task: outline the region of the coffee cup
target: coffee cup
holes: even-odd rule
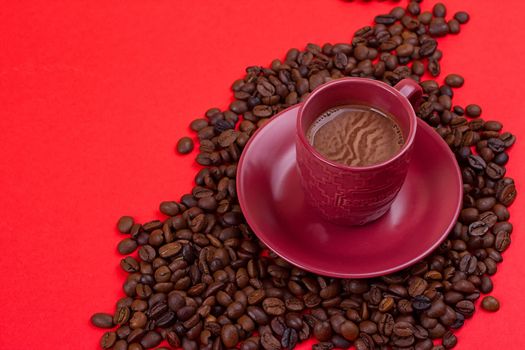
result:
[[[404,79],[393,87],[380,81],[363,78],[342,78],[325,83],[314,90],[300,106],[297,122],[296,142],[297,164],[302,187],[305,193],[305,198],[326,220],[343,225],[363,225],[379,218],[387,212],[403,185],[408,169],[417,127],[417,118],[413,107],[421,100],[422,91],[418,83],[410,79]],[[387,158],[373,164],[352,165],[355,159],[348,163],[337,161],[322,153],[315,147],[310,136],[312,124],[328,111],[335,110],[341,106],[361,106],[386,113],[397,127],[403,141],[395,153],[387,154]],[[351,140],[358,132],[350,133],[344,137],[346,141]],[[353,155],[359,153],[348,145],[348,154]],[[389,145],[381,145],[387,152]],[[381,147],[372,146],[375,152]]]

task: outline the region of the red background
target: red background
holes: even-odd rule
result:
[[[112,312],[124,279],[115,248],[121,236],[114,230],[119,215],[130,214],[141,222],[158,217],[158,202],[178,198],[190,189],[196,168],[192,156],[180,157],[174,153],[175,140],[188,133],[187,124],[211,106],[227,107],[231,96],[229,86],[250,65],[266,65],[292,47],[303,47],[308,42],[319,43],[349,41],[355,29],[369,23],[375,14],[386,12],[394,3],[332,0],[120,1],[3,2],[0,14],[0,207],[1,218],[0,349],[97,349],[101,332],[87,322],[94,311]],[[525,73],[521,62],[525,54],[523,21],[517,15],[525,10],[525,3],[518,0],[492,0],[476,1],[448,0],[449,12],[466,9],[473,16],[460,35],[441,39],[443,73],[461,72],[466,78],[465,86],[456,93],[455,103],[479,102],[483,107],[483,118],[503,120],[506,128],[518,135],[518,145],[513,148],[507,174],[523,182],[525,156],[521,143],[525,141],[523,84]],[[459,333],[459,349],[523,349],[525,266],[523,224],[524,197],[523,192],[512,208],[513,243],[495,277],[494,295],[501,299],[502,308],[496,315],[478,311]],[[435,1],[424,1],[423,6],[427,10]]]

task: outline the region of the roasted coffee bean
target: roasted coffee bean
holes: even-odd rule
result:
[[[134,221],[132,217],[128,216],[123,216],[118,220],[117,227],[120,233],[130,233],[132,226],[133,228],[134,222]]]
[[[503,132],[499,137],[504,143],[505,147],[509,148],[510,147],[515,143],[516,139],[516,137],[512,134],[508,132]]]
[[[511,242],[509,233],[504,231],[501,231],[497,233],[494,244],[494,248],[499,252],[503,252],[507,249]]]
[[[294,349],[296,346],[299,339],[298,334],[296,330],[292,328],[287,328],[284,332],[281,339],[281,344],[283,348],[288,349]]]
[[[143,347],[147,349],[155,347],[159,345],[162,341],[162,336],[158,333],[154,331],[150,331],[145,334],[145,336],[141,339],[140,343]]]
[[[457,74],[450,74],[445,77],[445,83],[451,87],[459,88],[459,87],[463,86],[464,82],[464,81],[463,77]]]
[[[516,190],[514,184],[510,184],[505,186],[497,196],[498,201],[505,206],[509,206],[514,202],[516,195]]]
[[[272,332],[264,332],[261,336],[261,343],[262,347],[266,350],[277,350],[281,349],[281,344],[277,338],[270,333]]]
[[[341,324],[341,328],[340,330],[341,334],[346,340],[353,341],[358,337],[359,333],[359,329],[357,325],[351,321],[346,321]]]
[[[471,301],[467,300],[463,300],[456,303],[455,307],[458,312],[462,314],[466,317],[471,317],[475,309],[474,305]]]
[[[285,313],[286,309],[285,305],[283,301],[277,298],[267,298],[263,301],[262,305],[264,310],[268,315],[277,316],[281,315]]]
[[[476,118],[480,116],[482,111],[481,112],[481,107],[475,104],[469,104],[468,106],[467,104],[465,111],[466,111],[466,115],[472,118]]]
[[[113,318],[110,314],[102,313],[95,313],[91,318],[91,323],[95,326],[99,328],[113,328],[114,324],[113,322]]]
[[[194,144],[192,139],[188,137],[182,137],[177,143],[177,151],[181,154],[186,154],[190,153],[193,149],[194,148]]]
[[[488,276],[485,275],[481,277],[481,281],[480,290],[482,293],[489,293],[493,290],[493,286],[491,278]]]
[[[264,311],[260,307],[254,306],[248,306],[247,309],[247,313],[256,323],[260,325],[264,325],[268,324],[269,320],[268,317]]]
[[[486,163],[480,156],[476,155],[470,155],[468,158],[468,162],[471,168],[478,171],[481,171],[485,169],[487,165]]]
[[[449,32],[449,28],[446,22],[437,22],[431,23],[429,26],[429,34],[434,37],[440,37],[445,35]],[[432,76],[438,76],[436,75],[438,74],[434,75]]]
[[[483,221],[478,221],[471,223],[468,228],[468,231],[469,235],[474,236],[481,236],[487,233],[489,229],[489,225]]]
[[[100,344],[103,349],[111,349],[114,345],[117,340],[117,336],[115,332],[105,332],[100,341]]]
[[[429,309],[431,306],[431,300],[427,297],[423,295],[418,295],[414,297],[412,301],[412,305],[415,310],[422,311]]]
[[[401,321],[394,324],[393,331],[394,334],[400,337],[409,337],[413,335],[414,331],[414,329],[412,325],[408,322]]]
[[[237,328],[233,325],[231,324],[227,324],[222,327],[221,334],[221,339],[224,345],[228,348],[232,348],[237,344],[239,340],[239,336]]]
[[[134,258],[130,256],[127,257],[121,260],[120,265],[122,269],[126,272],[131,273],[136,272],[140,270],[140,266],[138,261]]]
[[[407,7],[407,11],[412,15],[416,16],[420,14],[420,7],[417,1],[410,1]]]
[[[130,254],[136,250],[138,246],[137,242],[134,239],[130,238],[125,238],[120,242],[118,246],[118,250],[120,254],[125,255]]]
[[[456,346],[457,342],[457,338],[456,337],[451,331],[448,331],[443,335],[442,344],[445,348],[446,349],[450,349]]]
[[[495,312],[499,310],[500,306],[499,301],[495,298],[491,296],[487,296],[485,297],[484,297],[481,304],[482,308],[490,312]]]
[[[389,14],[387,15],[380,15],[376,16],[374,20],[375,20],[376,23],[381,24],[389,25],[394,23],[397,19],[394,15]]]
[[[197,132],[208,126],[208,121],[205,119],[201,118],[193,120],[190,124],[190,128],[194,131]]]
[[[334,345],[330,342],[321,342],[312,345],[312,350],[330,350],[334,348]]]
[[[449,29],[449,33],[454,34],[458,34],[460,31],[460,23],[455,19],[453,19],[447,22]]]
[[[460,24],[464,24],[468,22],[469,18],[469,14],[468,13],[463,11],[458,11],[460,12],[455,13],[454,17]]]
[[[113,323],[117,325],[122,325],[126,323],[129,320],[130,316],[130,309],[127,307],[119,307],[115,313],[113,317]]]

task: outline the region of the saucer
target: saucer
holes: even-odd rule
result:
[[[433,251],[446,237],[453,227],[462,205],[462,184],[460,171],[455,158],[448,146],[432,128],[419,119],[413,154],[406,180],[390,210],[378,220],[363,226],[341,226],[325,221],[305,201],[296,166],[295,135],[298,106],[294,106],[276,115],[262,128],[255,133],[246,146],[238,164],[237,191],[241,207],[247,221],[253,231],[266,246],[287,261],[305,270],[328,276],[344,278],[365,278],[388,274],[403,269],[417,262]]]

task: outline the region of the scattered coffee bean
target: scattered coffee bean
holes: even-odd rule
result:
[[[451,87],[453,87],[457,88],[463,86],[464,82],[464,81],[463,77],[457,74],[450,74],[445,77],[445,83]]]
[[[91,318],[91,323],[95,326],[101,328],[113,328],[114,324],[113,323],[113,318],[110,314],[102,313],[95,313]]]
[[[468,104],[465,110],[466,111],[466,115],[472,118],[476,118],[480,116],[482,111],[481,112],[481,107],[475,104],[470,104],[469,106]]]
[[[467,23],[470,17],[468,13],[463,11],[458,11],[454,16],[454,17],[460,24],[464,24]]]
[[[118,230],[122,233],[129,233],[134,223],[134,221],[132,217],[128,216],[122,216],[119,220],[117,224],[117,226]]]
[[[117,339],[117,336],[115,332],[105,332],[100,341],[100,344],[103,349],[112,349]]]
[[[433,8],[432,13],[433,11],[434,16],[439,17],[445,17],[447,12],[445,5],[442,3],[436,3]]]
[[[491,296],[488,296],[484,297],[481,304],[482,308],[486,310],[491,312],[495,312],[499,310],[500,306],[499,301],[495,298]]]
[[[194,148],[194,144],[192,139],[188,137],[182,137],[177,143],[177,151],[181,154],[186,154],[190,153],[193,149]]]

